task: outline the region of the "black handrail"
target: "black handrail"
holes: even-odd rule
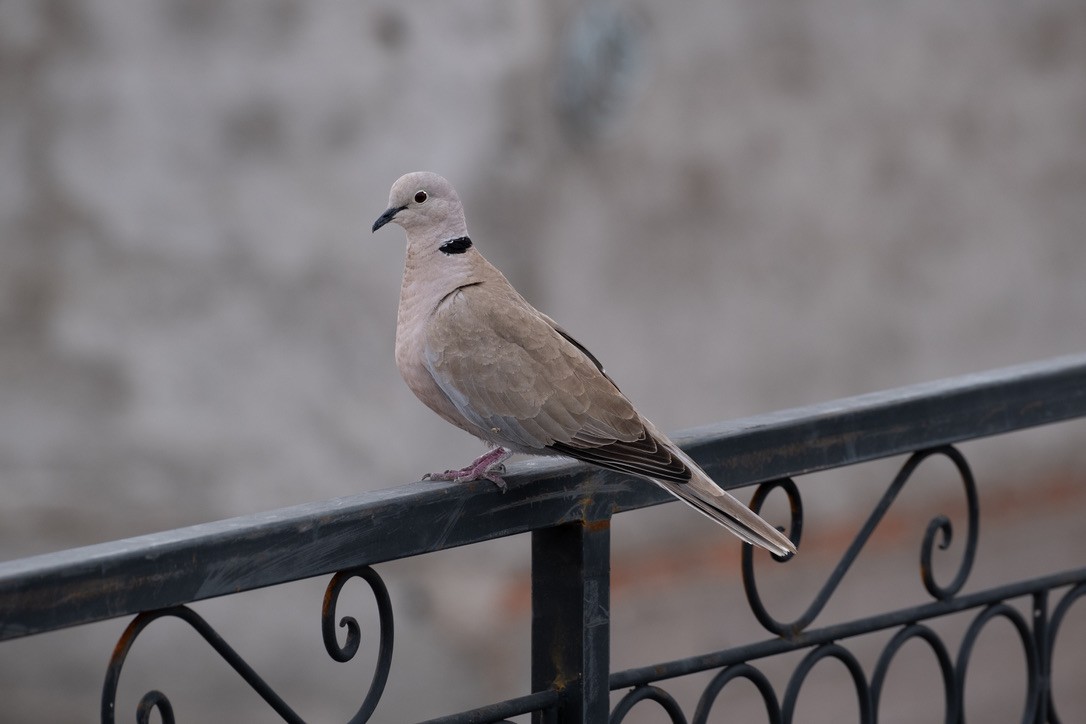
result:
[[[140,627],[156,616],[171,615],[201,626],[186,603],[336,572],[379,580],[370,565],[526,532],[533,532],[533,585],[548,597],[533,596],[533,694],[443,719],[449,721],[484,721],[529,711],[561,721],[600,721],[608,715],[607,691],[632,685],[640,687],[611,714],[617,721],[640,700],[651,699],[671,713],[674,704],[653,683],[688,671],[734,665],[781,650],[830,645],[838,636],[808,629],[818,610],[793,623],[777,623],[766,613],[759,617],[777,639],[730,652],[719,652],[611,675],[607,665],[609,524],[613,514],[670,501],[670,497],[648,482],[557,460],[536,460],[512,466],[505,495],[486,482],[466,484],[424,482],[18,560],[0,564],[0,641],[141,613]],[[729,489],[759,483],[784,486],[794,506],[790,535],[799,539],[803,511],[793,476],[906,453],[915,453],[893,485],[899,487],[927,455],[941,454],[955,461],[975,509],[975,492],[967,464],[953,443],[1086,416],[1086,355],[1067,357],[850,398],[696,429],[675,438],[711,475]],[[989,598],[956,596],[972,562],[970,550],[955,581],[945,588],[927,577],[924,582],[935,601],[909,615],[898,612],[852,624],[859,630],[896,626],[964,607],[997,606],[1011,595],[1041,595],[1056,587],[1083,583],[1086,569],[993,593]],[[926,556],[950,534],[949,522],[936,518],[925,537]],[[165,695],[150,691],[141,708],[172,719]],[[823,656],[837,657],[853,670],[845,649],[812,648],[810,665]],[[733,677],[747,678],[763,689],[756,670],[748,666],[721,677],[717,690]],[[1047,633],[1038,629],[1030,657],[1043,667]],[[748,555],[743,574],[756,614],[760,604]],[[877,700],[879,675],[870,689],[863,682],[861,710]],[[930,641],[928,630],[914,627],[898,634]],[[380,694],[379,687],[359,714],[364,721]],[[334,642],[334,594],[326,624]],[[994,607],[987,617],[1008,616],[1018,626],[1013,614]],[[1041,691],[1033,710],[1048,705]],[[1070,603],[1057,608],[1056,627]],[[975,536],[975,510],[971,510],[970,536]],[[771,712],[782,704],[766,701]],[[789,692],[782,705],[787,718]],[[1072,601],[1083,595],[1074,587]]]

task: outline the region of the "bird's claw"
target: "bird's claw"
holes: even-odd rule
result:
[[[502,476],[506,471],[502,455],[509,456],[505,451],[497,454],[493,451],[473,462],[474,463],[462,469],[425,474],[421,480],[428,481],[444,481],[458,483],[471,482],[482,479],[490,480],[503,494],[507,491],[508,487]]]
[[[502,476],[506,471],[504,463],[497,463],[482,473],[481,477],[486,479],[495,484],[501,493],[507,492],[508,487]]]
[[[460,477],[465,471],[469,471],[470,468],[466,469],[460,470],[448,470],[441,472],[428,473],[421,477],[421,481],[451,481],[460,482]]]

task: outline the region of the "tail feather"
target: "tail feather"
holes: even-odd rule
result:
[[[667,481],[652,480],[670,493],[696,510],[727,529],[742,540],[750,544],[764,548],[780,556],[787,556],[796,552],[795,546],[784,534],[761,518],[733,496],[722,490],[710,500],[705,499],[687,484],[678,484]]]
[[[673,495],[727,529],[745,542],[764,548],[780,556],[786,556],[796,553],[796,548],[790,539],[751,510],[740,501],[721,488],[682,450],[659,431],[653,430],[659,439],[663,440],[673,453],[685,462],[692,475],[688,482],[682,483],[653,479],[658,484]]]
[[[785,556],[796,553],[795,545],[784,535],[719,486],[685,453],[646,419],[640,419],[644,434],[634,441],[606,440],[597,445],[585,443],[584,438],[577,444],[556,442],[546,446],[548,450],[561,453],[608,469],[636,474],[648,478],[696,510],[723,526],[745,542],[764,548],[780,556]]]

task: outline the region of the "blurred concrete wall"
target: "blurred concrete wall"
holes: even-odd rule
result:
[[[527,296],[593,349],[632,398],[666,430],[1081,350],[1086,340],[1086,6],[1076,0],[711,1],[664,4],[641,0],[304,3],[297,0],[263,2],[6,0],[0,11],[0,556],[7,558],[397,484],[471,458],[480,448],[420,406],[398,380],[391,354],[403,240],[399,229],[368,233],[394,179],[409,170],[438,170],[460,188],[476,243]],[[1026,469],[1083,470],[1080,436],[1057,434],[1035,442],[1033,456],[997,449],[979,465],[1014,483]],[[491,550],[491,572],[524,566],[524,549]],[[686,512],[669,505],[656,535],[687,534]],[[828,487],[814,506],[849,513],[850,491]]]

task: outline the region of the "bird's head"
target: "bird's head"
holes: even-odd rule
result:
[[[413,172],[400,177],[391,188],[388,207],[373,224],[372,231],[376,232],[380,228],[390,222],[398,224],[408,232],[409,239],[414,235],[437,242],[442,240],[468,235],[462,205],[453,187],[446,179],[432,172]]]

